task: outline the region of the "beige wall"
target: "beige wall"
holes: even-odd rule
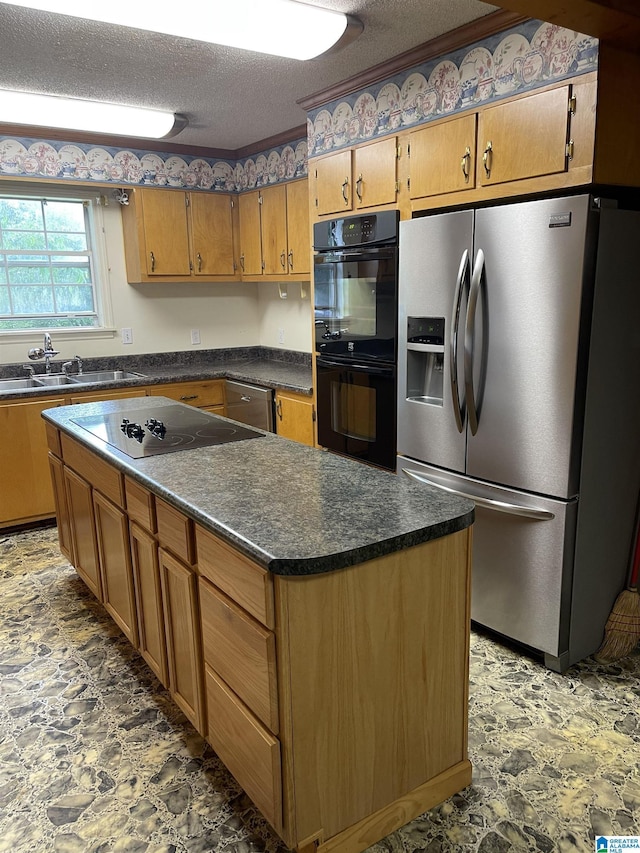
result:
[[[89,336],[84,332],[52,333],[52,340],[62,359],[78,355],[84,358],[104,356],[259,345],[310,352],[311,342],[310,299],[301,300],[299,284],[290,284],[288,299],[280,299],[277,284],[209,284],[205,283],[129,285],[126,280],[120,211],[118,205],[110,204],[102,210],[105,233],[105,248],[110,280],[112,333]],[[42,335],[30,333],[2,333],[0,337],[0,363],[26,362],[29,348],[42,345]],[[133,330],[133,344],[122,344],[121,331],[125,326]],[[191,329],[200,330],[201,345],[191,345]],[[284,343],[279,343],[280,329],[284,329]]]

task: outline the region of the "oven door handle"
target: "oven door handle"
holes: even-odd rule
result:
[[[337,263],[371,261],[375,261],[395,258],[397,249],[393,247],[386,246],[379,248],[369,248],[361,250],[338,251],[334,250],[326,251],[318,251],[314,258],[314,265]]]
[[[317,366],[321,367],[338,368],[349,370],[355,370],[374,375],[386,376],[387,375],[392,376],[394,373],[394,366],[381,366],[373,364],[367,364],[351,362],[336,361],[318,357],[316,361]]]

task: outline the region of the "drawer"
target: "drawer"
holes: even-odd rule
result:
[[[209,666],[205,665],[208,727],[207,739],[220,758],[267,820],[277,829],[282,828],[282,792],[280,743],[254,716],[251,712]]]
[[[143,528],[152,533],[156,532],[156,521],[155,500],[153,494],[133,480],[125,475],[125,491],[127,512],[131,520],[135,521]]]
[[[274,614],[273,580],[269,572],[246,557],[208,531],[196,525],[196,537],[199,574],[207,578],[238,604],[267,627],[273,629],[275,625]]]
[[[62,453],[65,464],[72,469],[90,484],[122,509],[125,505],[125,498],[123,477],[118,470],[108,463],[96,456],[94,452],[85,448],[63,433],[61,437],[62,447]]]
[[[159,498],[155,498],[158,540],[160,544],[189,565],[195,565],[195,548],[192,522],[180,512]]]
[[[278,734],[278,712],[275,635],[240,608],[229,598],[210,584],[206,579],[200,578],[199,587],[204,659],[222,678],[263,723],[274,733]]]
[[[224,405],[224,380],[204,380],[200,381],[153,386],[149,386],[149,394],[163,396],[197,407]]]

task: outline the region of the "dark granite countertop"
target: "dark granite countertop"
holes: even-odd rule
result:
[[[145,387],[172,382],[227,378],[275,389],[287,390],[308,395],[312,394],[311,354],[277,350],[264,347],[241,348],[201,351],[192,351],[83,359],[84,372],[100,370],[121,370],[142,374],[139,378],[113,382],[70,384],[61,386],[20,389],[0,393],[0,400],[62,396],[105,389]],[[23,377],[27,375],[21,366],[16,364],[0,367],[0,378]],[[52,372],[60,372],[62,362],[52,362]],[[34,365],[38,373],[44,372],[44,365]]]
[[[269,433],[258,439],[134,459],[113,448],[70,421],[76,417],[95,414],[177,404],[165,397],[146,397],[47,409],[42,416],[147,488],[275,574],[302,575],[325,572],[352,565],[461,530],[473,523],[474,507],[472,502],[332,453],[311,448]]]

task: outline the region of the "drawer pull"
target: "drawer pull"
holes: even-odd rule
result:
[[[199,395],[183,395],[178,398],[182,401],[187,401],[199,399],[198,398]]]

